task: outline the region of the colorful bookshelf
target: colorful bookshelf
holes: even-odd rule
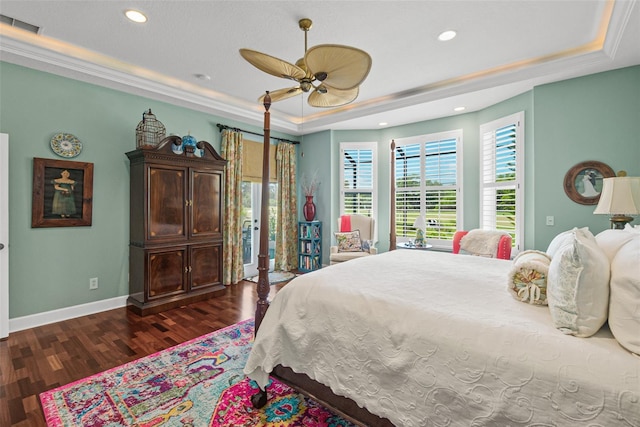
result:
[[[309,272],[322,268],[322,249],[321,245],[322,235],[322,221],[299,221],[298,238],[298,244],[299,262],[298,269],[303,272]]]

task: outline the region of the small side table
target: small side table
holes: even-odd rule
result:
[[[430,244],[426,244],[422,246],[416,246],[412,243],[406,242],[402,242],[397,244],[397,248],[403,249],[422,250],[428,250],[434,247]]]

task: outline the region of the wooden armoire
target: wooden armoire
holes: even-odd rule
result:
[[[129,291],[128,306],[133,312],[144,316],[214,296],[225,294],[223,275],[223,240],[222,235],[224,192],[224,170],[226,162],[209,143],[200,140],[197,147],[190,146],[182,147],[182,140],[175,135],[162,139],[158,147],[142,148],[126,153],[130,162],[130,222]]]

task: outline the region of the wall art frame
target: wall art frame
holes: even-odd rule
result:
[[[579,204],[588,205],[596,205],[599,200],[604,178],[613,177],[615,176],[613,169],[604,163],[597,161],[583,161],[571,167],[564,177],[564,191],[571,200]]]
[[[55,227],[67,227],[92,226],[93,173],[94,167],[93,163],[41,158],[33,158],[32,228]]]

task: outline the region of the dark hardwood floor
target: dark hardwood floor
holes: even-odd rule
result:
[[[159,314],[140,317],[125,308],[117,309],[13,333],[5,340],[0,342],[0,426],[46,426],[38,396],[42,392],[103,371],[167,348],[254,316],[256,299],[255,283],[244,281],[227,289],[226,295],[167,311]],[[280,284],[271,287],[270,300],[283,285]]]

